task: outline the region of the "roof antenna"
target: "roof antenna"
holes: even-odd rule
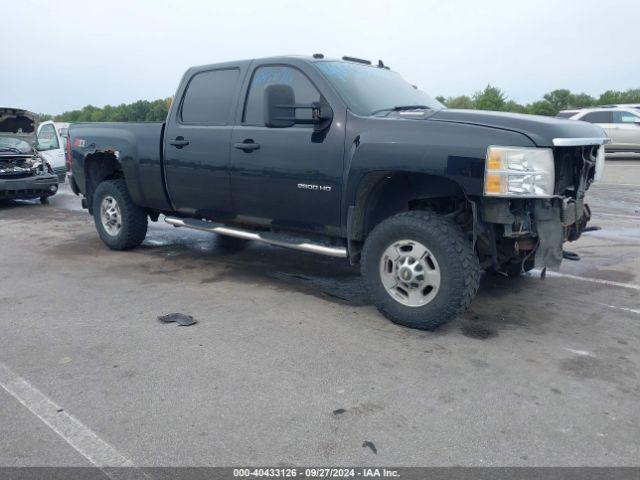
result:
[[[378,65],[376,65],[380,68],[384,68],[385,66],[382,60],[378,60]]]

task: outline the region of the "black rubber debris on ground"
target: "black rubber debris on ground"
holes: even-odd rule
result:
[[[339,415],[342,414],[346,412],[346,410],[342,408],[340,408],[333,411],[334,416],[335,415]]]
[[[568,260],[575,261],[579,261],[580,259],[580,255],[574,252],[564,250],[563,253],[563,258]]]
[[[362,445],[363,448],[370,448],[373,452],[373,453],[377,455],[377,449],[373,442],[368,441],[364,441]]]
[[[197,323],[197,321],[190,315],[179,313],[172,313],[162,316],[158,316],[158,320],[163,323],[168,323],[175,322],[181,326],[189,326]]]

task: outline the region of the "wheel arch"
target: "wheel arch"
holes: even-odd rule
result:
[[[85,190],[84,194],[86,198],[86,202],[89,213],[93,213],[93,195],[98,185],[103,181],[120,178],[125,178],[124,172],[122,166],[114,152],[108,151],[96,151],[85,156],[84,160],[85,182]]]
[[[454,199],[460,202],[468,202],[467,197],[462,187],[454,181],[444,176],[434,174],[395,170],[370,172],[361,179],[356,190],[354,204],[350,209],[349,228],[349,240],[363,241],[371,230],[383,220],[403,211],[418,209],[422,206],[433,206],[433,204]]]

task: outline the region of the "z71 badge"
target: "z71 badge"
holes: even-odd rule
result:
[[[307,184],[299,183],[298,186],[299,189],[312,190],[318,191],[329,192],[332,190],[332,187],[323,185]]]

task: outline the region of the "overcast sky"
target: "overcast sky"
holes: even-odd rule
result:
[[[190,66],[230,60],[286,54],[324,53],[333,57],[348,55],[376,60],[380,58],[431,95],[470,94],[490,83],[503,89],[510,98],[525,104],[558,87],[596,95],[607,89],[640,88],[640,0],[445,0],[350,1],[308,0],[245,0],[220,1],[106,0],[2,1],[2,27],[0,31],[0,104],[54,114],[91,104],[99,106],[172,96],[183,71]]]

